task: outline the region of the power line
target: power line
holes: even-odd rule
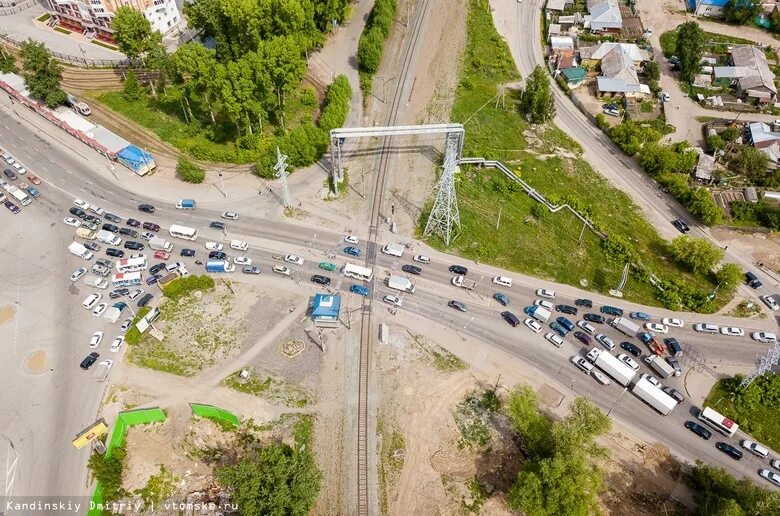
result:
[[[434,233],[442,237],[446,245],[450,244],[455,226],[461,227],[455,187],[455,174],[459,171],[458,162],[460,135],[449,133],[447,139],[446,148],[442,174],[436,187],[437,191],[435,202],[424,231],[424,236]]]

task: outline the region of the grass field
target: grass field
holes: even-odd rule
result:
[[[705,52],[718,53],[724,53],[728,44],[754,44],[754,42],[749,40],[715,33],[704,32]],[[663,53],[667,58],[674,55],[677,36],[677,30],[664,32],[660,37],[660,42]]]
[[[730,399],[730,395],[724,385],[728,382],[733,382],[732,377],[718,381],[713,387],[703,405],[712,408],[739,424],[742,430],[747,432],[760,442],[775,450],[780,449],[780,410],[758,405],[755,409],[737,409]]]

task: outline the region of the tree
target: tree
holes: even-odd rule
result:
[[[724,250],[716,246],[709,240],[702,238],[693,238],[683,235],[672,240],[669,245],[669,250],[675,260],[685,265],[693,272],[706,272],[712,270],[717,263],[724,257]]]
[[[538,65],[527,79],[524,91],[522,93],[520,101],[520,109],[532,123],[543,123],[552,120],[556,113],[553,94],[545,69]]]
[[[771,31],[776,34],[780,33],[780,11],[774,10],[769,16],[769,20],[771,24]]]
[[[231,493],[232,501],[238,505],[241,514],[248,515],[270,514],[303,516],[308,515],[320,489],[321,475],[316,466],[313,456],[307,451],[296,451],[286,444],[273,443],[260,450],[255,458],[245,459],[234,466],[227,467],[218,471],[218,479]]]
[[[129,69],[126,74],[123,83],[123,95],[126,100],[131,101],[135,101],[141,98],[142,94],[142,90],[135,73],[132,69]]]
[[[295,37],[291,36],[275,38],[267,42],[264,50],[265,70],[277,95],[278,103],[278,114],[284,127],[283,111],[285,100],[285,94],[299,84],[305,74],[307,65],[301,48]]]
[[[729,0],[723,9],[723,15],[726,20],[732,23],[743,24],[750,22],[757,15],[761,12],[761,4],[759,0]]]
[[[729,163],[730,167],[736,172],[744,175],[755,182],[760,182],[766,178],[769,164],[769,159],[767,155],[759,149],[751,146],[742,146]]]
[[[737,128],[733,126],[729,126],[722,131],[719,135],[725,142],[733,142],[740,136],[740,132]]]
[[[716,278],[722,290],[730,294],[732,294],[742,283],[744,279],[744,273],[741,267],[735,263],[725,263],[716,273]]]
[[[691,194],[688,204],[688,208],[690,212],[706,225],[711,226],[720,222],[722,218],[722,211],[712,198],[710,192],[704,188],[700,188]]]
[[[523,447],[526,452],[535,457],[548,455],[552,445],[550,441],[551,423],[545,416],[538,411],[536,392],[529,386],[521,386],[512,390],[507,401],[507,413],[514,427],[523,439]]]
[[[179,156],[176,168],[176,174],[184,181],[190,183],[202,183],[205,178],[205,171],[194,163],[188,160],[183,156]]]
[[[707,137],[706,141],[708,150],[714,153],[725,149],[726,143],[721,136],[716,134],[711,136]]]
[[[131,60],[138,59],[149,50],[149,43],[152,37],[153,30],[150,23],[141,11],[129,6],[123,5],[117,9],[114,17],[112,21],[112,27],[114,31],[114,38],[117,42],[120,50]]]
[[[649,79],[657,82],[660,78],[660,66],[657,60],[651,60],[645,64],[644,70]]]
[[[0,73],[14,73],[16,70],[15,64],[15,60],[13,55],[5,51],[4,47],[0,44]]]
[[[61,67],[51,56],[48,50],[43,44],[29,39],[21,44],[20,52],[23,62],[24,75],[26,84],[32,96],[44,102],[47,107],[54,108],[66,101],[68,95],[60,88],[61,74]]]
[[[704,33],[700,26],[694,21],[682,23],[678,28],[675,53],[680,60],[680,79],[687,82],[691,82],[700,68],[701,57],[703,51]]]

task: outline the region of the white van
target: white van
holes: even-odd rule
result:
[[[718,325],[706,323],[698,323],[693,325],[694,331],[703,333],[716,334],[720,331]]]
[[[497,285],[503,286],[509,288],[511,288],[512,284],[512,279],[507,277],[499,276],[495,276],[497,277],[493,277],[492,282]]]
[[[744,448],[748,451],[757,456],[763,459],[767,458],[769,453],[768,449],[761,445],[752,441],[748,440],[742,440],[740,444]]]
[[[230,244],[230,248],[242,251],[246,251],[248,249],[248,245],[246,242],[238,240],[231,240]]]

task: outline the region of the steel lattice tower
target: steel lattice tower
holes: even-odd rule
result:
[[[454,226],[461,227],[455,187],[455,175],[458,170],[459,136],[450,134],[447,139],[443,171],[436,187],[437,191],[435,202],[424,231],[424,237],[434,232],[442,237],[447,246],[451,240]]]
[[[277,171],[275,175],[281,182],[282,186],[282,199],[284,207],[287,208],[292,204],[287,178],[289,174],[287,170],[288,165],[286,164],[287,156],[282,154],[279,148],[277,146],[277,161],[273,168]]]
[[[776,342],[773,347],[768,350],[767,353],[760,358],[758,366],[745,377],[739,386],[744,388],[750,385],[755,378],[764,374],[769,371],[780,362],[780,342]]]

